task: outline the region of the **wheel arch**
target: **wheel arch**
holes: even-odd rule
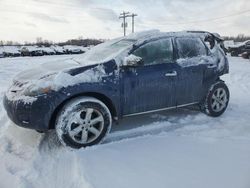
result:
[[[66,103],[75,98],[80,97],[93,97],[99,100],[105,104],[108,108],[109,109],[112,116],[112,118],[117,118],[118,116],[117,110],[114,104],[110,98],[103,94],[95,92],[85,92],[87,93],[82,93],[72,96],[68,98],[58,105],[52,114],[49,123],[49,129],[53,129],[55,128],[55,124],[57,116],[60,111]]]

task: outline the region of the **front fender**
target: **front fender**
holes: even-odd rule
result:
[[[118,116],[120,116],[120,92],[119,85],[118,83],[114,84],[96,83],[84,83],[80,84],[77,84],[77,85],[64,88],[56,92],[54,92],[50,94],[53,99],[51,104],[50,105],[50,115],[51,113],[49,127],[52,128],[54,124],[56,117],[57,114],[67,101],[68,101],[76,97],[83,96],[89,96],[97,98],[105,103],[103,100],[108,99],[112,102],[112,106],[113,106]]]

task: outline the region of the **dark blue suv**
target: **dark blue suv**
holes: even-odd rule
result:
[[[164,33],[156,31],[138,33],[109,41],[95,47],[87,53],[77,57],[59,62],[51,62],[21,73],[15,78],[12,85],[6,93],[4,99],[4,105],[10,119],[19,126],[43,132],[54,128],[60,140],[64,145],[76,148],[90,146],[101,142],[110,129],[113,121],[117,121],[124,117],[194,105],[199,105],[202,112],[214,117],[220,116],[226,110],[229,100],[229,90],[219,76],[229,72],[228,61],[215,35],[205,32],[182,32]]]

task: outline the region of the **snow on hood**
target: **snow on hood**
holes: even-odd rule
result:
[[[64,72],[62,71],[56,74],[49,76],[46,78],[30,82],[34,85],[33,86],[32,90],[36,91],[42,88],[50,87],[52,90],[57,91],[61,89],[61,88],[65,88],[71,86],[81,83],[92,83],[101,81],[103,77],[107,75],[104,69],[104,65],[102,64],[99,65],[94,67],[86,70],[81,73],[76,75],[72,75],[66,72]]]
[[[37,100],[36,96],[44,94],[42,91],[45,89],[57,91],[64,87],[72,86],[81,83],[90,83],[97,82],[101,81],[104,76],[107,76],[103,64],[100,64],[91,68],[87,68],[87,69],[80,73],[75,75],[71,75],[68,71],[75,69],[84,67],[81,66],[72,59],[70,59],[60,62],[56,62],[46,63],[41,65],[36,68],[25,71],[19,74],[15,77],[13,85],[9,89],[6,94],[7,98],[12,101],[21,101],[25,103],[32,103]]]
[[[62,61],[48,62],[31,69],[29,69],[18,74],[14,79],[15,80],[23,83],[31,80],[35,80],[39,79],[44,76],[55,73],[71,68],[75,67],[79,67],[79,64],[75,61],[72,59],[67,59]]]

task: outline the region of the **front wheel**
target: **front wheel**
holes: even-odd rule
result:
[[[232,57],[238,57],[239,55],[240,54],[236,51],[232,51],[231,54]]]
[[[112,123],[112,118],[109,110],[105,104],[98,100],[94,98],[90,97],[81,97],[72,100],[66,104],[58,115],[55,126],[57,135],[59,139],[63,145],[78,149],[84,147],[95,145],[101,142],[106,135],[110,131]]]
[[[229,90],[227,86],[224,82],[220,81],[220,82],[215,83],[210,89],[203,104],[202,105],[202,110],[208,115],[213,117],[217,117],[223,114],[227,108],[230,96]]]

